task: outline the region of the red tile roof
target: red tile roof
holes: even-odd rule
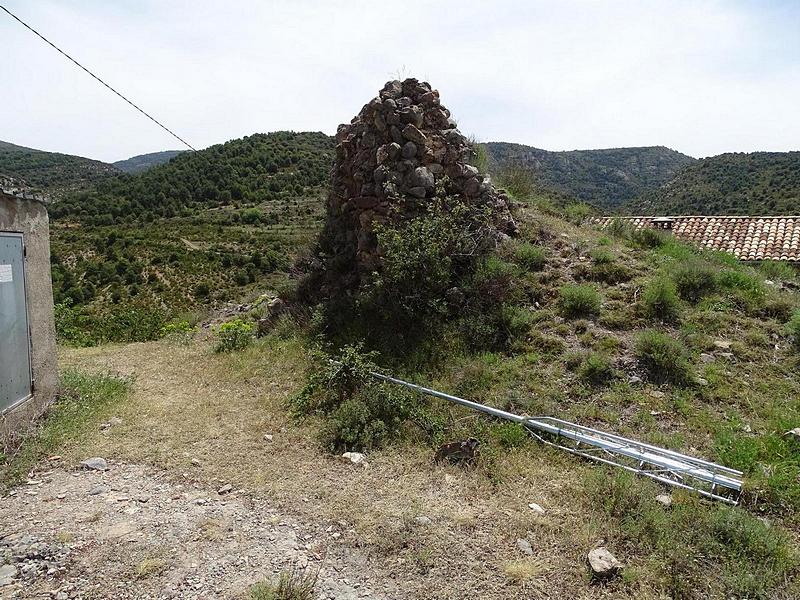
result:
[[[646,228],[669,230],[677,238],[694,244],[703,249],[727,252],[732,254],[741,260],[775,260],[800,262],[800,216],[780,216],[760,217],[738,216],[674,216],[672,217],[619,217],[622,221],[630,223],[637,229]],[[602,217],[593,220],[597,224],[605,228],[615,217]]]

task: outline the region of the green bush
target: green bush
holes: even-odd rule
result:
[[[633,229],[630,223],[618,217],[614,217],[608,224],[605,229],[610,235],[619,239],[630,238],[633,232]]]
[[[597,265],[611,264],[615,261],[615,257],[613,253],[608,250],[604,248],[596,248],[591,254],[592,261]]]
[[[330,413],[326,422],[320,432],[320,440],[324,447],[333,452],[351,451],[355,450],[364,451],[380,447],[400,436],[404,422],[409,416],[412,404],[410,396],[406,391],[396,385],[369,381],[351,397],[347,399]]]
[[[646,330],[637,336],[635,342],[635,353],[640,363],[648,372],[653,379],[658,382],[667,381],[680,384],[687,383],[691,378],[691,369],[686,348],[682,343],[661,332],[654,330]]]
[[[658,319],[666,322],[676,321],[680,312],[680,302],[675,284],[671,280],[664,278],[658,278],[648,283],[644,290],[642,297],[642,306],[644,315],[651,319]]]
[[[657,248],[665,244],[669,237],[668,235],[659,230],[646,227],[640,229],[636,229],[631,232],[630,237],[631,242],[636,246],[649,249]]]
[[[800,310],[797,310],[787,324],[787,329],[793,344],[796,349],[800,350]]]
[[[217,341],[213,351],[219,353],[237,351],[242,350],[250,345],[254,338],[254,326],[240,319],[235,320],[224,323],[217,329]]]
[[[589,204],[581,202],[582,203],[574,203],[567,206],[564,211],[567,220],[572,223],[577,225],[581,224],[592,215],[593,210]]]
[[[692,302],[697,302],[703,297],[712,293],[717,290],[716,269],[706,262],[698,260],[688,260],[680,263],[673,268],[670,274],[680,298]]]
[[[365,450],[379,447],[400,436],[404,424],[415,409],[417,399],[403,388],[376,380],[370,373],[379,370],[373,361],[376,353],[364,352],[361,345],[343,347],[336,361],[318,350],[313,353],[306,385],[292,400],[294,410],[297,415],[317,414],[324,416],[326,420],[319,433],[320,440],[325,448],[332,451],[355,450]]]
[[[81,309],[73,307],[71,301],[68,300],[62,303],[58,303],[54,305],[54,313],[56,334],[56,338],[59,343],[75,346],[90,346],[93,342],[91,335],[86,332],[88,318],[83,313]]]
[[[160,308],[143,304],[122,306],[115,310],[101,314],[93,316],[93,322],[92,331],[98,342],[143,342],[158,339],[167,320],[167,314]]]
[[[533,313],[527,308],[514,305],[504,305],[500,312],[502,324],[507,333],[508,338],[512,339],[524,337],[529,332],[533,322]]]
[[[189,343],[194,332],[194,328],[187,320],[183,320],[167,324],[161,329],[160,334],[162,338],[167,338],[185,344]]]
[[[546,263],[546,252],[542,247],[527,243],[522,243],[516,248],[515,257],[517,263],[524,268],[530,271],[541,271],[544,267]]]
[[[605,355],[593,352],[586,355],[582,363],[578,368],[578,374],[583,380],[592,385],[602,385],[614,379],[615,373],[610,360]]]
[[[592,285],[566,285],[560,288],[559,293],[559,309],[564,316],[569,318],[584,317],[597,315],[600,311],[602,301],[599,293]]]
[[[777,261],[771,260],[761,262],[758,266],[758,268],[763,275],[769,279],[774,280],[784,280],[796,278],[797,273],[790,263],[783,261]]]

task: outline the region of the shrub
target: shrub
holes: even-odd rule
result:
[[[529,331],[533,323],[533,314],[529,309],[514,305],[507,305],[502,307],[500,314],[502,323],[509,339],[524,337]]]
[[[162,327],[159,335],[163,338],[169,338],[175,341],[186,344],[190,341],[195,328],[186,320],[170,323]]]
[[[526,269],[530,271],[540,271],[544,268],[546,261],[546,254],[543,248],[527,243],[522,243],[516,248],[515,257],[518,264]]]
[[[680,384],[690,381],[691,371],[687,350],[682,343],[661,332],[654,330],[646,330],[637,336],[635,344],[635,350],[638,360],[655,381],[670,381]]]
[[[649,228],[645,227],[646,228],[634,229],[630,235],[631,242],[637,246],[650,249],[662,246],[668,240],[668,235],[659,230]]]
[[[645,316],[652,319],[659,319],[663,321],[674,321],[678,318],[680,310],[680,302],[675,284],[671,280],[664,278],[659,278],[650,282],[645,288],[642,297],[642,305]]]
[[[159,308],[142,304],[136,304],[119,308],[109,313],[94,316],[93,333],[100,342],[143,342],[158,339],[167,320],[167,314]]]
[[[415,397],[403,388],[376,380],[369,373],[378,369],[372,361],[376,353],[365,353],[361,345],[343,347],[338,361],[333,361],[322,352],[314,352],[308,380],[302,391],[291,400],[297,414],[319,414],[328,418],[319,433],[320,441],[326,449],[333,451],[372,449],[383,445],[401,434],[403,425],[415,407]]]
[[[236,351],[242,350],[247,347],[252,343],[254,334],[254,326],[240,319],[236,319],[222,324],[217,331],[217,342],[213,350],[218,353]]]
[[[86,332],[87,318],[80,309],[72,307],[72,302],[68,300],[62,303],[58,303],[54,305],[54,311],[56,335],[56,339],[60,343],[77,346],[87,346],[92,345],[92,337]]]
[[[207,298],[210,293],[210,287],[208,283],[201,283],[196,286],[195,291],[195,296],[198,298]]]
[[[522,446],[531,439],[530,433],[525,427],[518,423],[503,423],[497,425],[493,430],[493,435],[502,447],[506,448],[514,448]]]
[[[718,274],[717,279],[717,283],[719,287],[730,292],[733,299],[740,308],[752,313],[762,308],[766,302],[767,292],[760,279],[755,276],[740,270],[727,269]]]
[[[787,329],[790,336],[793,344],[796,349],[800,350],[800,310],[796,310],[787,325]]]
[[[782,280],[791,279],[796,276],[796,271],[789,263],[782,261],[776,261],[773,260],[761,262],[758,266],[758,268],[765,277],[774,280]]]
[[[522,201],[529,199],[535,193],[535,182],[530,170],[518,165],[514,165],[505,168],[500,171],[497,176],[497,182],[498,186],[506,191],[517,200]]]
[[[631,236],[633,231],[630,223],[618,217],[614,217],[608,224],[605,230],[614,237],[619,238],[627,238]]]
[[[671,277],[681,298],[691,302],[696,302],[704,296],[714,292],[717,288],[716,275],[716,271],[711,265],[706,262],[697,260],[689,260],[679,264],[672,269]]]
[[[253,585],[250,589],[249,595],[251,600],[314,600],[316,596],[316,590],[319,573],[294,568],[290,571],[281,572],[276,582],[260,582]]]
[[[354,450],[363,451],[382,446],[393,437],[398,435],[407,413],[404,394],[400,393],[397,387],[390,384],[368,384],[352,397],[346,400],[329,415],[327,421],[320,432],[320,441],[326,449],[335,452]]]
[[[591,255],[593,262],[597,265],[609,264],[614,262],[615,258],[613,254],[608,250],[604,248],[598,248],[592,251]]]
[[[578,368],[578,375],[585,381],[593,385],[601,385],[606,383],[614,378],[615,374],[614,370],[610,361],[606,356],[598,353],[589,353]]]
[[[592,213],[593,211],[589,204],[581,202],[568,205],[565,209],[565,215],[567,220],[572,223],[578,225],[582,224]]]
[[[559,293],[559,307],[561,312],[564,316],[569,318],[593,316],[599,313],[602,301],[599,293],[592,285],[567,285],[560,288]]]

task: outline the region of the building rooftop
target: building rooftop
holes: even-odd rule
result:
[[[670,231],[676,238],[693,244],[705,250],[728,252],[745,261],[772,260],[800,262],[800,216],[680,216],[652,217],[636,216],[634,217],[601,217],[593,220],[601,227],[605,227],[616,218],[633,225],[636,229],[649,228]]]

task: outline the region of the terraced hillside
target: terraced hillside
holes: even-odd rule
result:
[[[332,140],[323,134],[280,132],[271,134],[259,134],[221,144],[196,153],[186,153],[138,175],[120,175],[84,192],[72,195],[51,206],[53,278],[56,302],[72,307],[64,314],[77,339],[87,341],[81,332],[93,339],[148,339],[166,321],[179,315],[253,297],[282,283],[294,258],[303,251],[319,227],[322,210],[322,184],[327,180]],[[141,323],[134,332],[133,321]]]

